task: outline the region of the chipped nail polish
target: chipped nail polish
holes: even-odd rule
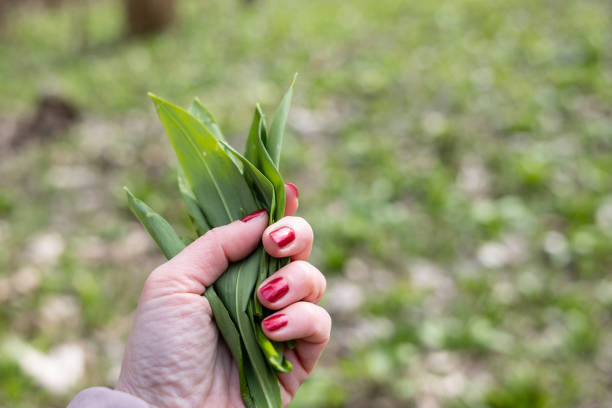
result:
[[[269,331],[274,331],[278,330],[287,325],[288,319],[287,315],[283,314],[278,314],[269,317],[265,319],[262,323],[264,328]]]
[[[284,226],[270,233],[270,237],[273,242],[278,246],[282,248],[292,242],[295,238],[295,233],[293,229],[289,227]]]
[[[281,299],[284,295],[288,293],[289,287],[287,282],[284,278],[280,277],[269,282],[259,289],[260,293],[263,298],[272,303],[277,301]]]
[[[286,183],[285,186],[293,190],[297,199],[299,196],[299,191],[296,185],[292,183]]]
[[[240,221],[245,223],[264,214],[267,211],[264,209],[260,209],[248,215],[241,219],[242,220]]]

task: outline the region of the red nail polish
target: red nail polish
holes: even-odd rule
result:
[[[245,223],[251,220],[260,216],[266,212],[266,210],[264,209],[260,209],[248,215],[241,219],[242,220],[240,221]]]
[[[296,198],[299,197],[299,191],[296,185],[292,183],[286,183],[286,186],[294,191]]]
[[[275,302],[279,300],[289,291],[289,287],[285,279],[281,277],[279,277],[267,283],[267,284],[260,288],[260,293],[264,299],[265,299],[269,302]]]
[[[271,240],[277,245],[282,248],[292,242],[295,238],[295,233],[293,229],[285,226],[271,232],[270,235]]]
[[[288,319],[285,314],[278,314],[269,317],[265,319],[262,323],[264,328],[269,331],[275,331],[287,325]]]

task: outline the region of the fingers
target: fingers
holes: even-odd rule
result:
[[[296,185],[292,183],[286,183],[285,185],[286,199],[285,216],[290,216],[294,215],[298,208],[298,203],[299,191]]]
[[[279,373],[278,376],[284,390],[283,399],[287,403],[295,393],[300,385],[308,376],[315,366],[329,340],[331,328],[331,318],[325,309],[312,303],[304,302],[297,302],[266,318],[262,323],[263,331],[268,338],[278,341],[296,340],[296,348],[289,350],[285,350],[284,355],[292,363],[293,369],[290,373]]]
[[[331,319],[326,310],[315,304],[307,302],[297,302],[264,319],[262,323],[262,327],[267,337],[276,341],[283,341],[295,339],[304,341],[310,343],[326,343],[329,339],[331,327]]]
[[[312,248],[313,238],[313,231],[309,224],[302,218],[298,217],[289,216],[283,218],[266,229],[263,235],[262,240],[265,250],[271,255],[278,258],[289,257],[293,260],[306,260],[310,254]]]
[[[308,262],[302,261],[295,261],[282,268],[265,280],[260,286],[256,294],[262,305],[271,310],[278,310],[298,301],[304,301],[313,303],[317,303],[320,299],[324,292],[326,287],[326,282],[325,278],[321,272]]]
[[[146,281],[145,290],[153,291],[157,294],[180,293],[192,293],[201,294],[207,286],[211,286],[220,275],[227,269],[229,262],[237,261],[245,257],[256,248],[268,221],[268,216],[265,210],[260,210],[230,224],[212,229],[192,243],[172,259],[155,270]]]
[[[264,319],[262,323],[262,328],[266,336],[272,340],[279,341],[296,340],[296,348],[290,351],[295,353],[297,360],[304,372],[308,373],[312,370],[329,339],[331,328],[331,319],[326,310],[319,306],[308,302],[297,302]]]

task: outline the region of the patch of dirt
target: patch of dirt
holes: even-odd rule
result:
[[[47,142],[52,139],[59,133],[67,131],[69,129],[81,119],[81,112],[72,102],[62,97],[55,95],[43,95],[38,101],[32,116],[21,120],[17,125],[14,133],[9,139],[9,145],[13,150],[17,150],[34,141]]]

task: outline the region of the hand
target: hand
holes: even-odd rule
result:
[[[312,230],[305,220],[292,216],[298,207],[297,192],[291,185],[287,189],[287,216],[268,228],[268,215],[264,212],[245,221],[236,221],[228,225],[213,229],[192,243],[173,259],[154,270],[148,278],[142,291],[123,361],[117,389],[139,397],[151,405],[159,407],[243,407],[239,389],[238,370],[216,327],[209,303],[201,294],[227,269],[229,263],[242,259],[255,250],[261,238],[266,252],[275,257],[291,257],[292,262],[265,280],[258,289],[258,298],[265,307],[277,311],[262,322],[263,331],[271,339],[279,341],[295,339],[297,347],[284,353],[294,366],[292,372],[278,375],[281,384],[284,406],[290,402],[300,385],[312,370],[329,339],[331,324],[330,314],[316,304],[325,290],[325,277],[307,261],[314,240]]]

